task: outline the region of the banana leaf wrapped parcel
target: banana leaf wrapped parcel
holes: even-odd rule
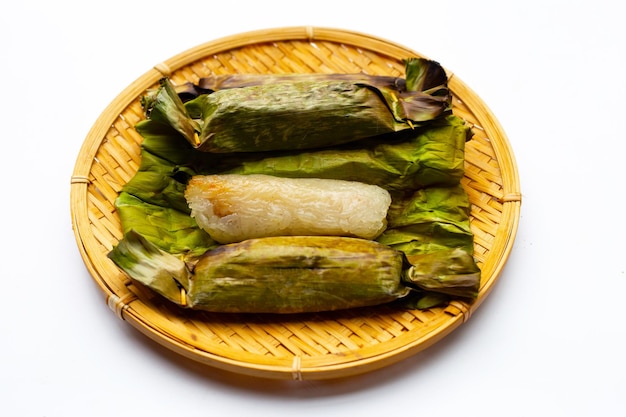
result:
[[[257,76],[243,75],[239,81],[236,75],[212,83],[210,88],[197,87],[201,91],[207,91],[184,104],[167,78],[162,79],[160,88],[143,98],[143,105],[151,119],[165,121],[180,132],[195,148],[202,151],[219,153],[309,149],[339,145],[367,138],[414,128],[449,113],[451,97],[447,88],[447,77],[441,66],[433,61],[421,59],[407,59],[406,64],[407,80],[392,79],[356,74]]]
[[[273,134],[247,136],[238,129],[232,140],[217,141],[207,130],[207,98],[217,92],[280,84],[281,89],[299,79],[299,75],[271,76],[218,76],[201,79],[199,83],[174,87],[167,79],[143,98],[147,118],[135,125],[142,138],[140,167],[134,177],[123,187],[116,202],[124,236],[108,256],[135,281],[143,284],[173,303],[188,308],[221,312],[280,313],[324,311],[374,305],[397,301],[411,308],[427,308],[457,297],[471,300],[477,296],[480,283],[480,271],[473,258],[473,237],[469,223],[470,203],[460,181],[464,173],[464,145],[472,136],[464,121],[450,113],[447,81],[441,67],[428,60],[411,59],[407,61],[407,78],[365,76],[361,74],[337,74],[339,82],[369,83],[367,88],[395,88],[395,93],[377,93],[380,99],[400,99],[403,92],[415,91],[434,100],[417,99],[421,103],[440,103],[439,111],[423,110],[421,119],[393,118],[391,131],[363,131],[343,124],[356,133],[352,137],[336,126],[322,135],[294,136],[277,127]],[[300,230],[297,236],[263,236],[225,244],[215,240],[197,224],[185,194],[192,179],[210,176],[226,177],[247,176],[352,181],[383,188],[391,198],[381,234],[371,239],[342,236],[308,236]],[[246,123],[246,112],[238,110],[227,124]],[[261,223],[265,204],[273,204],[272,200],[255,199]],[[328,80],[327,75],[303,75],[299,82]],[[230,201],[221,201],[218,214],[230,215]],[[306,125],[311,134],[319,116],[312,112]],[[388,115],[393,105],[383,105]]]
[[[427,261],[415,266],[408,265],[402,253],[378,242],[363,239],[332,236],[284,236],[250,239],[236,243],[223,245],[208,251],[199,258],[192,271],[182,259],[160,249],[137,233],[130,231],[111,254],[111,258],[134,279],[149,287],[175,304],[199,310],[227,313],[277,313],[281,314],[330,311],[389,303],[407,296],[416,282],[439,287],[442,280],[454,280],[456,290],[452,295],[467,295],[467,285],[472,286],[479,272],[466,252],[459,250],[429,254]]]

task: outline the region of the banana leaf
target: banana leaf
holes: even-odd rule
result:
[[[253,152],[319,148],[357,141],[374,136],[413,129],[450,114],[450,96],[447,86],[447,76],[439,64],[430,60],[414,58],[405,61],[407,78],[403,82],[359,74],[344,74],[269,76],[242,76],[242,81],[238,83],[237,76],[230,76],[230,83],[217,84],[184,104],[176,89],[166,77],[161,80],[160,87],[143,98],[142,103],[148,118],[168,124],[181,133],[193,147],[206,152],[224,153],[237,152]]]
[[[116,206],[122,226],[123,233],[127,234],[132,230],[143,238],[155,244],[161,249],[169,253],[178,255],[183,254],[185,258],[192,259],[219,245],[211,239],[208,234],[198,227],[195,221],[186,213],[170,207],[166,207],[150,203],[126,192],[122,192],[116,200]]]
[[[349,145],[329,149],[292,154],[280,154],[256,160],[242,160],[240,164],[226,172],[233,174],[265,174],[286,177],[338,178],[377,185],[390,191],[413,190],[429,186],[457,185],[464,174],[464,146],[470,134],[469,129],[461,119],[455,116],[449,116],[434,123],[427,128],[407,131],[393,137],[375,138],[361,141],[356,145]]]
[[[424,309],[444,303],[454,296],[476,296],[475,282],[480,272],[469,255],[460,248],[414,256],[412,264],[406,264],[396,251],[349,253],[349,249],[332,246],[324,247],[322,239],[309,246],[289,249],[256,239],[222,247],[209,251],[192,267],[178,257],[159,248],[134,230],[130,230],[109,255],[118,266],[137,281],[151,288],[174,304],[209,311],[286,313],[327,311],[358,306],[368,306],[396,301],[404,307]],[[350,238],[351,242],[360,242],[359,247],[365,245],[365,240]],[[301,255],[303,249],[316,255],[309,257]],[[413,287],[427,292],[414,292]],[[317,268],[310,268],[313,262]]]
[[[296,80],[311,82],[333,80],[364,84],[373,86],[380,89],[394,89],[401,92],[406,91],[414,92],[419,91],[432,95],[439,95],[444,96],[448,95],[447,86],[447,76],[443,68],[435,61],[425,59],[411,58],[404,61],[405,66],[406,78],[389,76],[375,76],[362,73],[342,74],[258,74],[230,74],[214,75],[200,78],[197,83],[188,82],[174,87],[176,93],[180,96],[182,101],[188,101],[200,95],[220,90],[253,86],[267,84],[290,83]]]
[[[150,94],[144,102],[153,110],[149,118],[136,124],[136,129],[143,137],[140,166],[136,174],[123,188],[115,204],[121,221],[124,237],[109,255],[129,275],[170,298],[179,299],[174,287],[183,285],[155,284],[152,279],[140,275],[153,273],[162,277],[171,272],[170,256],[179,260],[192,270],[199,257],[207,251],[219,247],[192,219],[184,195],[187,182],[194,175],[229,173],[251,174],[256,173],[288,177],[311,177],[343,179],[375,184],[390,190],[393,200],[388,215],[388,229],[376,240],[404,253],[411,271],[405,278],[414,291],[404,301],[410,308],[425,308],[444,303],[452,297],[475,298],[480,282],[480,272],[473,259],[473,237],[469,225],[470,202],[460,183],[464,173],[464,145],[471,136],[469,129],[461,119],[449,113],[422,126],[393,133],[364,138],[358,141],[320,149],[300,150],[289,149],[258,152],[237,152],[221,153],[201,152],[185,133],[191,127],[196,134],[198,126],[190,122],[188,126],[176,119],[182,114],[186,117],[194,113],[193,98],[182,105],[183,99],[167,107],[155,107],[148,103],[157,96]],[[424,77],[419,88],[428,88],[433,95],[446,94],[436,82]],[[393,84],[398,80],[389,78],[385,82]],[[169,99],[173,91],[169,90],[165,96]],[[163,259],[164,265],[160,265],[158,259]]]
[[[388,227],[376,240],[401,251],[408,255],[426,254],[458,247],[471,255],[473,251],[473,236],[469,223],[470,203],[467,195],[461,185],[445,187],[429,187],[418,190],[408,197],[394,199],[387,215]]]
[[[125,233],[123,238],[107,256],[119,267],[135,280],[146,286],[175,304],[180,304],[180,288],[188,289],[190,273],[184,261],[178,257],[158,247],[145,238],[141,233],[131,229]]]
[[[434,185],[457,185],[464,174],[464,148],[471,132],[462,119],[455,116],[448,116],[425,128],[404,132],[393,137],[376,137],[361,141],[358,146],[351,144],[328,149],[301,152],[283,151],[256,153],[217,154],[198,152],[172,129],[160,123],[149,120],[141,122],[135,127],[143,137],[142,150],[146,155],[146,161],[142,156],[142,163],[139,171],[159,169],[159,165],[171,165],[167,171],[154,174],[176,178],[186,183],[185,170],[189,175],[225,173],[238,174],[264,174],[287,177],[301,177],[338,178],[374,184],[391,191],[413,190]],[[134,187],[134,179],[124,188],[139,191],[157,185],[161,180]],[[154,157],[162,158],[161,162],[151,162]]]
[[[137,127],[143,137],[141,163],[137,173],[123,188],[116,202],[124,233],[120,248],[112,251],[112,259],[121,256],[119,252],[137,235],[160,250],[182,260],[191,266],[205,252],[218,246],[195,222],[189,215],[189,209],[183,194],[187,182],[193,175],[220,172],[250,173],[253,166],[254,172],[295,177],[304,172],[311,176],[352,179],[355,172],[360,173],[360,181],[383,176],[388,187],[397,189],[388,214],[388,228],[377,240],[406,254],[409,261],[421,255],[448,256],[455,250],[457,258],[460,250],[465,254],[465,267],[453,273],[413,273],[412,286],[425,291],[425,299],[418,299],[414,306],[432,305],[432,300],[447,300],[450,294],[474,298],[481,277],[471,257],[473,250],[473,236],[469,227],[469,201],[460,183],[466,131],[461,120],[451,115],[442,126],[427,129],[419,134],[420,148],[434,148],[454,137],[447,146],[454,149],[443,156],[436,152],[424,152],[416,156],[406,150],[415,148],[415,138],[382,144],[373,139],[371,149],[343,148],[300,154],[278,154],[266,158],[255,155],[217,155],[198,152],[183,139],[178,132],[153,121],[142,122]],[[417,165],[429,168],[450,160],[450,155],[456,155],[456,167],[449,171],[446,185],[435,184],[419,188],[420,183],[438,182],[423,176],[424,170],[406,173],[402,167]],[[355,156],[363,153],[370,155],[356,170],[333,169],[333,154],[342,155],[338,160],[348,164]],[[470,277],[471,285],[449,279],[454,275]],[[303,169],[302,161],[310,161],[310,168]],[[137,274],[137,269],[124,265],[130,272]],[[386,161],[383,168],[379,165],[382,160]],[[439,281],[432,276],[444,276]],[[420,270],[433,270],[422,266]]]

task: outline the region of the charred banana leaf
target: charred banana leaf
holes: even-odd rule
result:
[[[151,288],[174,303],[198,310],[219,312],[262,313],[279,313],[318,312],[381,304],[405,296],[410,290],[401,281],[404,258],[400,252],[370,240],[338,237],[272,237],[248,240],[219,247],[208,251],[191,267],[178,257],[159,249],[132,230],[109,254],[110,258],[133,279]]]
[[[313,149],[343,144],[381,135],[415,128],[450,113],[450,98],[445,71],[435,61],[415,58],[406,60],[407,79],[349,74],[263,76],[233,75],[223,79],[216,78],[213,83],[205,80],[204,87],[194,88],[195,92],[208,91],[184,103],[168,79],[162,79],[160,88],[144,97],[142,102],[148,118],[165,121],[179,132],[196,148],[202,151],[218,153]],[[179,90],[181,95],[190,91]]]
[[[469,254],[461,250],[442,251],[424,256],[413,256],[409,260],[399,251],[377,242],[358,238],[301,236],[258,238],[221,246],[208,251],[194,262],[189,262],[160,249],[136,232],[130,230],[109,254],[110,258],[134,280],[152,289],[177,305],[198,310],[226,313],[265,313],[280,314],[331,311],[352,308],[378,305],[400,300],[412,294],[417,294],[417,299],[429,300],[449,296],[476,297],[481,276]]]
[[[437,62],[425,59],[412,58],[405,61],[406,78],[387,76],[375,76],[362,73],[332,74],[332,80],[349,82],[369,85],[382,89],[394,89],[398,91],[420,91],[433,95],[448,95],[446,84],[447,77],[443,68]],[[174,88],[185,102],[200,95],[220,90],[253,86],[265,84],[272,84],[288,82],[292,82],[296,79],[309,82],[324,81],[329,80],[329,74],[314,74],[232,74],[216,75],[200,78],[196,84],[189,82]]]
[[[206,253],[196,264],[188,295],[189,305],[199,309],[226,312],[283,313],[317,312],[376,305],[394,300],[407,294],[409,290],[401,281],[403,258],[400,252],[372,241],[356,238],[297,236],[293,237],[272,237],[248,240],[220,247]]]

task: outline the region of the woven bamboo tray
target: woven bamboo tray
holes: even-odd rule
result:
[[[420,311],[396,310],[386,306],[322,314],[278,317],[225,315],[181,310],[167,303],[133,282],[107,258],[107,254],[122,236],[120,222],[113,204],[120,189],[134,174],[139,166],[141,137],[133,128],[143,117],[139,99],[150,88],[155,87],[161,77],[168,76],[177,84],[213,74],[236,73],[334,73],[363,71],[371,74],[404,76],[403,58],[421,55],[398,44],[363,34],[334,29],[303,27],[291,27],[239,34],[203,44],[175,56],[155,66],[120,93],[98,118],[80,150],[71,180],[71,211],[73,228],[81,255],[89,272],[104,294],[106,302],[116,315],[153,340],[184,356],[208,365],[246,375],[280,379],[324,379],[354,375],[374,370],[404,359],[434,344],[467,320],[489,293],[498,278],[511,250],[517,229],[521,202],[517,169],[508,141],[498,121],[478,96],[449,71],[449,86],[454,96],[453,112],[471,124],[474,136],[466,147],[466,173],[463,183],[472,203],[471,226],[475,236],[475,257],[484,274],[479,296],[473,304],[455,301],[446,307]]]

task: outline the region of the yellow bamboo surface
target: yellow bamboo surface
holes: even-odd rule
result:
[[[516,163],[506,135],[495,117],[479,97],[448,69],[449,86],[453,94],[453,112],[468,121],[475,136],[466,144],[466,173],[462,183],[471,201],[471,225],[475,238],[475,257],[483,273],[479,298],[470,304],[456,300],[446,307],[421,311],[396,309],[386,306],[310,315],[264,316],[213,314],[176,308],[133,283],[106,255],[122,236],[120,221],[113,204],[120,189],[134,174],[139,166],[141,137],[134,129],[135,124],[144,118],[139,98],[163,76],[169,76],[174,83],[197,82],[199,78],[215,74],[242,73],[344,73],[365,72],[370,74],[404,76],[402,59],[420,54],[401,45],[365,34],[336,29],[309,27],[288,27],[239,34],[202,44],[156,65],[121,92],[102,113],[88,134],[80,150],[71,180],[71,217],[78,247],[87,269],[103,293],[105,301],[116,315],[158,343],[188,358],[219,368],[243,374],[278,379],[324,379],[354,375],[374,370],[402,360],[436,343],[468,319],[493,288],[512,249],[520,214],[521,196]]]

